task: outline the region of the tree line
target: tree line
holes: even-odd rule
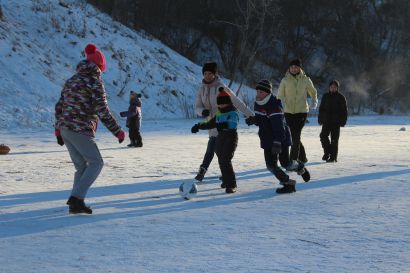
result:
[[[348,97],[351,113],[362,113],[366,108],[381,113],[387,113],[393,109],[405,112],[409,111],[410,93],[406,91],[410,88],[410,33],[408,29],[410,22],[410,1],[402,0],[313,0],[309,1],[295,0],[227,0],[223,1],[211,0],[87,0],[92,4],[127,26],[144,31],[156,37],[175,50],[198,64],[211,60],[217,60],[221,66],[222,74],[233,81],[251,85],[261,78],[268,78],[277,84],[283,76],[290,60],[296,57],[302,59],[305,70],[322,92],[326,91],[328,81],[334,78],[341,80],[343,93]]]

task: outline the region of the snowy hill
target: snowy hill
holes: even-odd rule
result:
[[[45,0],[21,1],[3,0],[1,4],[4,16],[0,23],[0,129],[23,127],[37,128],[51,126],[53,122],[54,105],[58,98],[64,81],[74,73],[77,63],[83,58],[82,51],[87,43],[92,42],[102,49],[107,59],[107,69],[103,76],[111,109],[118,118],[117,113],[127,107],[128,91],[134,90],[143,92],[144,118],[182,118],[194,115],[192,107],[201,74],[201,68],[170,49],[157,40],[146,37],[116,22],[84,1],[72,0]]]

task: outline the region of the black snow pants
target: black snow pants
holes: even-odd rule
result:
[[[221,131],[218,135],[216,141],[216,152],[218,159],[218,161],[222,175],[222,181],[226,186],[226,188],[237,188],[235,173],[233,169],[232,162],[233,157],[238,143],[238,136],[236,130],[230,130],[228,131]]]
[[[328,124],[324,124],[321,131],[320,135],[320,139],[325,156],[326,155],[330,156],[331,161],[332,160],[337,160],[338,150],[338,145],[340,134],[340,126],[338,125]],[[329,136],[330,134],[330,138],[329,140]]]
[[[297,113],[295,114],[285,113],[286,122],[288,125],[290,129],[292,138],[292,144],[290,154],[290,158],[293,160],[298,160],[304,162],[308,161],[307,160],[305,149],[301,141],[301,134],[307,118],[307,113]]]

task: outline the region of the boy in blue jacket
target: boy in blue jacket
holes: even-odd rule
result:
[[[261,80],[256,86],[256,99],[254,107],[255,117],[246,118],[246,123],[249,125],[256,124],[259,128],[258,135],[259,135],[261,147],[264,151],[264,155],[267,168],[280,182],[283,187],[276,190],[278,194],[296,192],[296,181],[290,178],[278,165],[278,160],[283,167],[288,171],[297,171],[303,178],[306,182],[310,180],[310,175],[304,167],[303,163],[299,161],[291,160],[289,156],[289,147],[292,143],[289,128],[285,122],[283,110],[281,101],[272,94],[272,84],[267,80]]]
[[[233,105],[229,94],[221,87],[218,94],[217,99],[218,110],[214,118],[213,118],[207,122],[195,124],[191,130],[192,133],[196,133],[200,130],[207,130],[217,128],[218,134],[216,141],[216,152],[218,159],[218,161],[222,175],[222,182],[221,187],[224,188],[226,193],[235,193],[237,188],[235,173],[231,162],[237,146],[238,141],[237,128],[239,121],[239,117],[238,113]]]

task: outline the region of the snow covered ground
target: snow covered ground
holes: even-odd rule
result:
[[[69,216],[65,202],[69,194],[73,171],[66,149],[55,144],[52,132],[0,131],[0,142],[12,146],[12,154],[0,157],[0,272],[410,272],[410,176],[409,141],[410,117],[375,117],[353,117],[348,126],[342,129],[339,162],[335,164],[321,163],[322,153],[318,136],[321,128],[313,121],[304,129],[303,139],[307,150],[312,181],[298,184],[296,194],[279,196],[274,191],[278,184],[265,167],[255,128],[241,127],[238,148],[234,160],[234,167],[237,173],[239,191],[233,195],[226,195],[219,187],[217,161],[212,163],[205,183],[200,185],[197,198],[190,201],[183,201],[176,192],[179,184],[192,178],[200,163],[207,141],[205,132],[193,136],[189,131],[194,120],[149,121],[144,123],[144,147],[140,149],[128,149],[107,132],[100,132],[97,140],[105,161],[104,170],[91,190],[87,200],[94,210],[94,214],[89,216]],[[301,178],[290,174],[300,182]],[[403,126],[407,131],[399,131]]]

